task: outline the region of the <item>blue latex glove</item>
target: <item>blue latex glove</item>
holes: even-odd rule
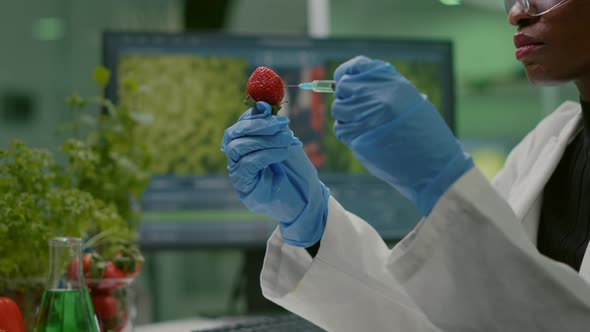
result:
[[[455,181],[474,166],[471,157],[463,151],[460,145],[433,105],[417,91],[415,87],[388,63],[360,56],[352,59],[339,66],[334,73],[336,83],[335,100],[332,106],[332,115],[336,121],[334,125],[335,135],[344,143],[349,146],[359,161],[374,175],[390,184],[412,202],[424,216],[428,215],[438,200]]]
[[[283,116],[271,116],[271,106],[264,102],[257,102],[256,110],[250,109],[241,116],[237,123],[225,130],[221,149],[227,156],[229,177],[243,204],[253,212],[263,214],[278,221],[283,241],[294,246],[309,247],[317,243],[322,237],[326,223],[329,191],[320,181],[316,170],[304,151],[301,142],[294,135],[288,126],[289,120]]]

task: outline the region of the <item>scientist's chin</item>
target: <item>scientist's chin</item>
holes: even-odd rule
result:
[[[520,32],[514,35],[514,43],[516,48],[515,57],[523,64],[528,78],[531,83],[545,86],[556,85],[574,80],[575,77],[561,60],[569,58],[561,55],[559,51],[555,49],[552,45],[530,35]]]
[[[540,39],[524,33],[520,32],[514,35],[514,44],[516,48],[515,57],[523,64],[528,78],[532,83],[542,85],[548,85],[559,84],[562,80],[559,79],[550,74],[549,66],[548,62],[550,50],[548,50],[549,46]]]

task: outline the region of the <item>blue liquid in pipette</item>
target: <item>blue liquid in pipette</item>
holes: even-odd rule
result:
[[[333,93],[335,89],[335,82],[330,80],[315,80],[313,81],[300,83],[298,86],[300,89],[309,90],[320,93]]]
[[[308,90],[313,90],[313,83],[311,82],[307,82],[309,83],[301,83],[297,86],[301,89]]]

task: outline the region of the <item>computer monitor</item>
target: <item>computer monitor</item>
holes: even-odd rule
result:
[[[398,39],[357,39],[340,38],[316,39],[288,36],[235,36],[207,34],[127,33],[110,32],[104,35],[104,63],[112,72],[112,80],[107,89],[107,97],[124,104],[132,99],[121,87],[126,80],[136,81],[148,92],[141,97],[141,110],[152,115],[155,122],[138,132],[138,137],[146,142],[155,152],[154,178],[143,197],[140,241],[143,248],[262,247],[276,226],[274,221],[247,211],[238,199],[227,177],[225,156],[219,151],[224,129],[233,124],[247,108],[243,103],[247,78],[257,66],[267,66],[276,71],[286,83],[291,84],[318,79],[331,79],[335,68],[341,63],[358,54],[389,61],[435,104],[450,127],[454,128],[452,46],[451,42]],[[388,241],[397,241],[413,228],[420,216],[414,207],[398,193],[386,184],[368,174],[348,149],[333,136],[330,108],[333,96],[288,88],[281,114],[288,116],[294,133],[302,140],[306,152],[318,170],[322,180],[344,207],[368,221]]]

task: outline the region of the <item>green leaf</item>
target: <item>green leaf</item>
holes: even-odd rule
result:
[[[69,107],[74,108],[84,108],[90,102],[76,93],[66,98],[65,102]]]
[[[142,143],[135,132],[138,125],[152,122],[150,115],[130,112],[136,109],[144,94],[136,96],[133,101],[121,105],[101,96],[86,98],[72,93],[65,101],[75,113],[75,120],[69,129],[76,131],[75,139],[65,140],[60,148],[62,155],[57,157],[47,150],[33,148],[20,141],[14,141],[5,149],[0,149],[0,258],[0,292],[3,286],[3,280],[9,279],[45,276],[48,265],[47,239],[56,236],[68,236],[85,237],[110,229],[117,240],[129,243],[138,236],[139,214],[134,208],[132,199],[139,199],[151,178],[150,167],[153,157],[150,149]],[[111,73],[100,66],[93,73],[95,82],[102,88],[107,87]],[[128,81],[121,88],[132,90],[142,89],[136,82]]]
[[[108,84],[110,79],[111,73],[108,69],[102,66],[96,67],[93,73],[93,77],[95,81],[99,86],[100,87],[104,89]]]
[[[136,81],[129,79],[127,79],[122,82],[123,89],[124,89],[129,92],[134,93],[138,91],[139,89],[139,85]]]

